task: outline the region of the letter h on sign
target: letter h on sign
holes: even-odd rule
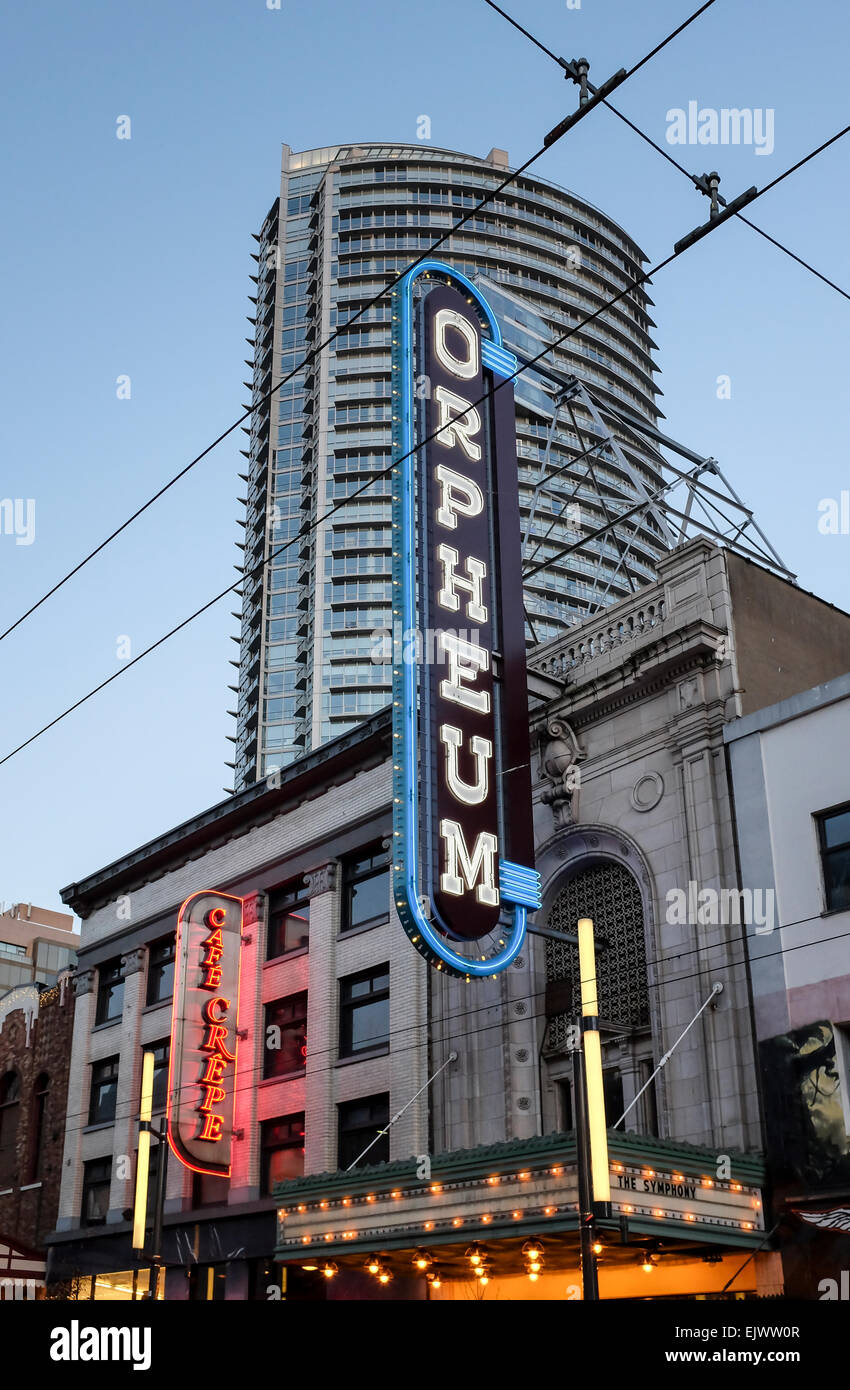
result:
[[[492,976],[513,961],[523,942],[527,912],[539,906],[539,877],[533,868],[528,724],[513,388],[516,359],[502,347],[500,330],[487,302],[467,278],[439,262],[426,262],[407,275],[394,295],[395,334],[393,364],[399,414],[394,418],[394,801],[394,892],[399,917],[413,944],[438,968],[466,978]],[[413,629],[436,632],[437,661],[420,668],[402,659],[403,634]],[[424,398],[413,391],[414,378],[424,374],[432,387]]]

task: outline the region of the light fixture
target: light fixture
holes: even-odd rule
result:
[[[319,1267],[315,1264],[306,1264],[302,1266],[302,1270],[309,1272],[316,1272]]]
[[[542,1242],[534,1238],[530,1238],[522,1247],[522,1255],[528,1259],[535,1260],[539,1260],[543,1254],[543,1249]]]
[[[531,1282],[536,1282],[539,1277],[538,1271],[533,1269],[529,1269],[528,1273],[528,1277]]]
[[[465,1252],[465,1256],[473,1266],[480,1266],[483,1262],[483,1252],[476,1243]]]
[[[528,1263],[528,1271],[535,1274],[539,1273],[542,1267],[540,1260],[533,1260]]]
[[[391,1280],[392,1276],[391,1272],[387,1268],[382,1268],[378,1275],[378,1280],[382,1285],[386,1285]]]
[[[370,1274],[377,1275],[380,1273],[381,1267],[380,1258],[376,1255],[371,1255],[367,1257],[365,1267]]]
[[[642,1263],[641,1268],[645,1273],[649,1273],[653,1272],[654,1267],[652,1263],[646,1258]]]
[[[412,1262],[417,1269],[424,1271],[428,1269],[433,1262],[432,1258],[428,1252],[419,1248],[415,1253]]]
[[[592,1249],[594,1254],[598,1256],[602,1254],[604,1247],[601,1241],[597,1240],[593,1242]]]
[[[338,1266],[334,1261],[327,1261],[322,1267],[322,1273],[326,1279],[330,1280],[337,1275],[339,1271]]]
[[[435,1289],[439,1289],[442,1284],[438,1270],[437,1270],[427,1276],[429,1286]]]

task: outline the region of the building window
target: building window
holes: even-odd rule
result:
[[[304,1151],[305,1117],[303,1113],[264,1122],[261,1127],[262,1195],[273,1195],[274,1184],[304,1175]]]
[[[83,1166],[83,1184],[81,1214],[81,1224],[85,1226],[104,1225],[108,1211],[112,1160],[108,1157],[87,1162]]]
[[[340,1057],[349,1057],[387,1047],[389,1042],[389,964],[340,980]]]
[[[146,1000],[147,1005],[152,1005],[163,1001],[171,997],[173,993],[175,953],[176,947],[176,934],[172,933],[152,944],[149,949],[149,957]]]
[[[649,1000],[642,900],[639,886],[632,873],[617,863],[605,863],[577,871],[555,899],[547,924],[550,929],[574,935],[579,917],[593,918],[595,937],[605,939],[605,950],[597,949],[597,971],[600,1020],[620,1031],[649,1029]],[[545,943],[547,982],[548,1050],[564,1049],[569,1026],[581,1013],[578,945],[547,939]]]
[[[192,1204],[195,1208],[227,1205],[230,1188],[230,1178],[223,1176],[195,1172],[193,1176],[192,1191]]]
[[[388,920],[390,887],[388,851],[378,845],[361,852],[343,862],[343,906],[341,931],[347,931]]]
[[[89,1113],[88,1123],[92,1125],[114,1121],[116,1112],[118,1070],[119,1066],[119,1057],[115,1056],[92,1064],[92,1070]]]
[[[41,1073],[36,1080],[33,1096],[32,1156],[30,1166],[31,1181],[38,1181],[44,1177],[44,1153],[46,1133],[46,1120],[49,1089],[49,1076],[45,1073]]]
[[[11,1179],[16,1170],[16,1146],[19,1112],[19,1078],[16,1072],[8,1071],[0,1079],[0,1181],[5,1182]]]
[[[154,1113],[166,1109],[168,1093],[168,1080],[170,1053],[170,1039],[165,1040],[147,1045],[142,1050],[143,1054],[151,1051],[154,1055],[153,1092],[152,1108]]]
[[[389,1133],[379,1133],[389,1125],[389,1095],[385,1093],[348,1102],[338,1106],[338,1167],[342,1170],[347,1169],[363,1155],[363,1164],[370,1164],[390,1161]],[[368,1153],[363,1153],[371,1143]]]
[[[306,1065],[307,1047],[307,992],[305,991],[266,1005],[264,1038],[265,1046],[263,1070],[263,1077],[279,1077],[303,1071]]]
[[[850,910],[850,803],[834,811],[817,816],[826,906],[827,910]]]
[[[113,1021],[120,1018],[123,1010],[124,990],[124,977],[120,958],[102,964],[99,970],[99,981],[95,1023],[100,1024]]]
[[[558,1119],[560,1130],[564,1132],[570,1132],[574,1129],[573,1106],[572,1085],[569,1079],[561,1079],[556,1082],[556,1089],[558,1104]]]
[[[293,884],[270,894],[267,948],[267,959],[271,960],[294,951],[308,948],[309,942],[310,902],[305,888],[299,884]]]
[[[615,1124],[623,1114],[624,1108],[624,1097],[622,1076],[620,1071],[615,1068],[603,1068],[603,1094],[606,1122],[609,1127]]]

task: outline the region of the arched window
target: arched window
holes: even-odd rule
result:
[[[16,1147],[19,1112],[19,1078],[17,1073],[10,1070],[0,1078],[0,1182],[7,1181],[14,1176],[16,1168]]]
[[[44,1175],[44,1165],[47,1111],[49,1088],[49,1078],[47,1073],[41,1073],[36,1080],[33,1095],[33,1141],[31,1163],[31,1181],[39,1181]]]
[[[609,1125],[616,1122],[653,1068],[643,906],[640,885],[626,867],[615,862],[603,861],[578,870],[563,886],[549,911],[548,928],[575,936],[578,918],[589,917],[594,921],[600,1029],[603,1041],[603,1076]],[[565,1054],[568,1028],[581,1014],[578,946],[545,938],[547,1027],[545,1049],[550,1059]],[[557,1065],[552,1072],[561,1099],[556,1124],[563,1129],[573,1128],[570,1074]],[[653,1088],[631,1113],[624,1127],[657,1132]]]

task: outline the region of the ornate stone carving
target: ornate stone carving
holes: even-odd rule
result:
[[[94,992],[96,985],[96,970],[93,968],[85,970],[77,970],[73,977],[73,984],[75,999],[83,996],[88,993]]]
[[[666,786],[660,773],[652,771],[641,776],[634,785],[631,794],[631,803],[634,809],[640,812],[647,812],[653,810],[661,800]]]
[[[312,869],[304,875],[304,880],[311,898],[324,893],[337,891],[339,863],[334,860]]]
[[[573,796],[580,786],[579,762],[585,756],[567,720],[556,718],[549,721],[540,734],[541,760],[541,774],[549,783],[542,796],[543,801],[551,806],[555,828],[560,828],[571,824],[575,819],[573,811]]]
[[[143,971],[146,965],[147,947],[138,947],[127,952],[121,956],[122,968],[125,979],[136,973]]]

